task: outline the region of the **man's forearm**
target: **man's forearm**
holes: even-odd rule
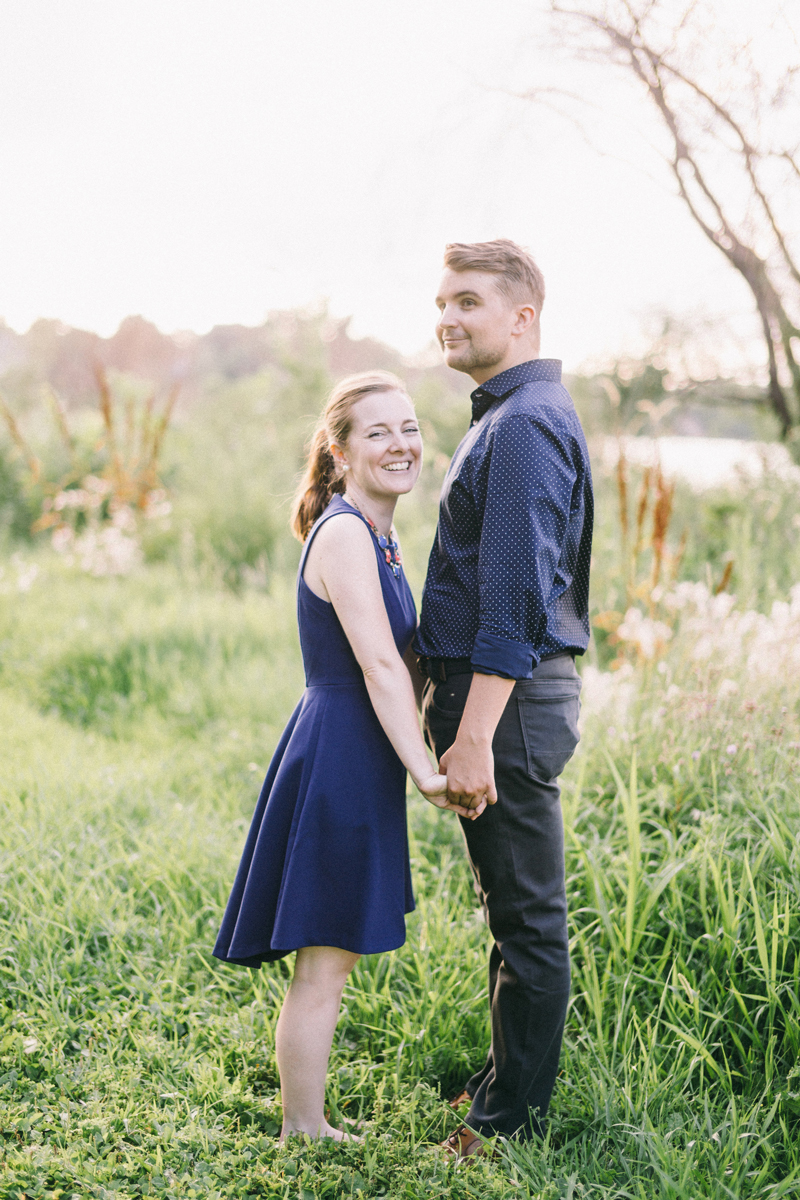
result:
[[[500,676],[475,673],[472,679],[469,693],[455,742],[440,759],[440,769],[446,771],[448,778],[448,796],[455,803],[468,808],[477,808],[485,798],[490,805],[497,801],[492,748],[493,735],[513,689],[515,681]]]
[[[491,745],[495,731],[515,684],[515,680],[496,675],[474,673],[463,715],[458,730],[458,740],[464,745]]]

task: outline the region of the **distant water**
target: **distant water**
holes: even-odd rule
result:
[[[638,466],[656,466],[659,462],[666,476],[682,479],[698,490],[722,486],[736,486],[742,482],[758,480],[766,473],[800,484],[800,468],[793,461],[786,447],[780,444],[735,439],[688,436],[643,437],[625,436],[618,438],[607,436],[592,440],[590,448],[593,462],[609,472],[616,466],[621,444],[626,460]]]

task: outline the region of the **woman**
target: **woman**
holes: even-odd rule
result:
[[[298,618],[307,687],[274,753],[213,954],[225,961],[256,967],[297,950],[294,975],[276,1027],[276,1049],[283,1103],[282,1140],[292,1132],[341,1139],[348,1135],[328,1124],[323,1113],[325,1076],[344,983],[361,954],[396,949],[406,940],[404,914],[413,909],[405,813],[406,770],[430,802],[474,818],[481,810],[466,811],[446,801],[446,780],[430,764],[417,721],[410,646],[417,618],[392,523],[397,498],[414,487],[422,463],[422,444],[413,406],[400,381],[384,371],[346,378],[333,390],[313,438],[306,472],[294,504],[293,531],[304,544],[298,575]]]

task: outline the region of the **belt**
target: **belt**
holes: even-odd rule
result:
[[[459,674],[469,674],[474,673],[470,658],[432,658],[424,656],[417,656],[417,662],[418,670],[422,676],[436,682],[445,682],[449,676]]]
[[[434,682],[445,682],[450,676],[473,673],[474,669],[469,658],[434,658],[423,656],[417,656],[417,666],[420,674]],[[563,657],[575,658],[574,651],[560,651],[542,655],[538,662],[542,662]]]

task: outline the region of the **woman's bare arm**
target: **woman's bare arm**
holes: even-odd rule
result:
[[[307,560],[314,582],[322,585],[335,610],[363,673],[369,696],[381,725],[418,788],[440,804],[443,781],[434,769],[428,757],[419,727],[415,697],[409,670],[397,650],[385,606],[371,533],[359,517],[344,513],[330,519],[318,530]],[[474,816],[483,810],[469,809],[451,802],[450,807],[464,815]]]

